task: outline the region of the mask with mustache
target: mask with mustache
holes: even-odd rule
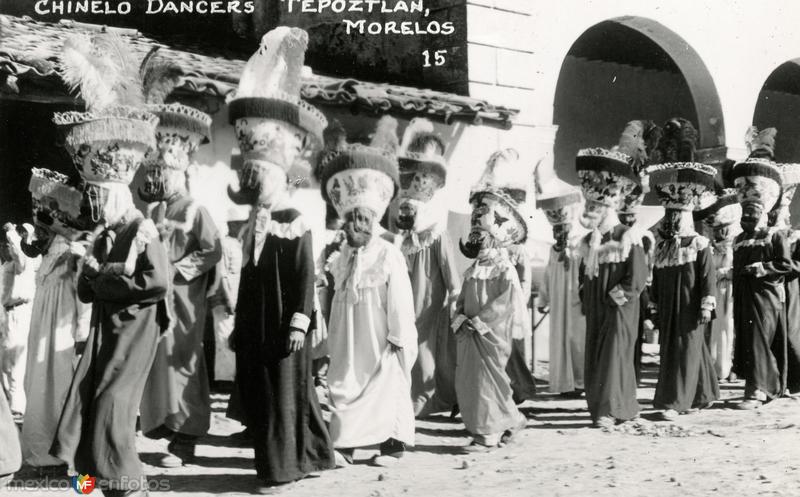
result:
[[[742,214],[740,222],[743,231],[749,234],[754,233],[761,223],[761,221],[763,214],[763,208],[758,204],[751,202],[744,205],[742,209]]]
[[[253,160],[247,160],[239,176],[239,191],[234,191],[229,185],[227,193],[234,203],[241,205],[255,205],[272,206],[288,188],[288,176],[283,169],[268,162]]]
[[[585,206],[584,211],[581,216],[580,221],[581,225],[586,229],[593,230],[598,228],[608,213],[608,207],[605,205],[600,203],[587,200]]]
[[[346,214],[342,229],[343,229],[349,245],[354,248],[364,247],[369,243],[372,238],[375,225],[376,217],[375,213],[369,209],[360,207],[356,207]]]

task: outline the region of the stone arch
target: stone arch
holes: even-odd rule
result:
[[[697,52],[679,35],[656,21],[642,17],[624,16],[606,20],[590,26],[574,41],[563,60],[556,85],[553,109],[553,123],[559,126],[554,152],[556,169],[562,178],[575,182],[574,157],[579,148],[590,146],[609,146],[615,143],[625,123],[632,119],[651,119],[660,123],[673,116],[686,117],[694,123],[699,133],[700,160],[723,161],[725,152],[725,134],[722,109],[713,78]]]
[[[776,138],[775,155],[776,160],[780,162],[800,162],[800,122],[797,118],[800,113],[800,57],[783,63],[773,70],[764,82],[755,105],[753,116],[753,124],[761,129],[774,126],[778,131]]]

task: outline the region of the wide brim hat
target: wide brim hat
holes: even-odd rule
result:
[[[130,184],[136,171],[145,157],[155,146],[155,131],[158,120],[157,116],[145,110],[126,106],[112,106],[99,113],[91,112],[67,112],[54,114],[53,122],[65,132],[65,147],[82,177],[89,183],[115,183]]]
[[[646,169],[651,187],[655,189],[662,205],[668,209],[676,209],[686,211],[694,211],[701,208],[700,202],[709,192],[713,193],[715,186],[716,169],[712,166],[696,162],[678,162],[653,165]]]
[[[733,188],[729,188],[724,190],[718,194],[715,202],[709,206],[695,212],[695,216],[697,220],[701,220],[706,224],[713,227],[722,226],[734,223],[738,223],[741,218],[742,211],[737,189]]]
[[[592,148],[580,149],[576,157],[576,169],[581,182],[581,188],[585,198],[602,204],[618,208],[623,197],[633,191],[637,185],[641,183],[641,178],[632,166],[633,159],[626,154],[618,151],[598,147]]]
[[[401,187],[401,196],[429,202],[435,192],[445,185],[447,177],[447,162],[444,156],[445,145],[441,138],[434,133],[434,125],[430,120],[423,118],[413,118],[404,131],[398,152],[398,163],[400,171]]]
[[[583,199],[579,189],[555,177],[551,180],[543,185],[537,185],[536,208],[543,210],[550,224],[555,225],[567,223],[572,219],[575,206],[581,203]]]
[[[60,173],[42,168],[33,168],[28,188],[31,194],[33,206],[33,218],[36,225],[57,231],[60,229],[77,231],[77,225],[76,221],[79,217],[83,195],[79,190],[69,185],[69,177]],[[40,214],[44,214],[52,220],[52,224],[43,223]]]
[[[732,171],[732,177],[738,192],[739,203],[755,203],[761,205],[765,211],[770,211],[775,207],[781,195],[782,185],[781,171],[775,162],[767,158],[749,158],[744,161],[735,164]]]
[[[164,128],[171,129],[175,129],[187,132],[195,146],[209,143],[211,132],[211,127],[212,119],[210,115],[195,108],[175,102],[167,104],[154,104],[148,106],[148,110],[154,114],[159,118],[158,129]]]
[[[321,112],[298,97],[294,97],[287,94],[277,94],[270,97],[238,97],[231,100],[228,105],[229,119],[230,124],[236,125],[238,121],[244,120],[238,124],[249,131],[253,131],[256,125],[265,120],[275,120],[284,122],[303,130],[313,139],[316,145],[323,144],[323,132],[327,124],[327,120]],[[244,146],[243,151],[248,149]]]

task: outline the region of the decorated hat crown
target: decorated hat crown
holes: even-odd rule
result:
[[[76,221],[80,215],[81,204],[83,195],[80,191],[71,186],[67,176],[57,172],[42,168],[33,168],[29,188],[32,196],[34,219],[37,224],[42,224],[43,219],[50,220],[44,227],[53,228],[57,221],[63,228],[77,226]]]
[[[526,197],[527,177],[525,173],[526,168],[522,165],[517,151],[509,148],[497,151],[491,155],[487,162],[485,171],[476,185],[472,188],[469,200],[473,204],[487,195],[506,205],[513,217],[508,226],[502,231],[510,238],[499,242],[516,244],[523,243],[528,237],[528,228],[526,218],[522,211]]]
[[[738,190],[739,202],[748,202],[761,205],[764,210],[769,211],[775,206],[781,194],[782,182],[781,168],[773,161],[775,137],[778,131],[774,128],[768,128],[760,131],[752,125],[748,130],[745,139],[750,155],[745,161],[737,163],[733,166],[732,174],[734,183]]]
[[[247,62],[240,77],[238,88],[229,103],[229,116],[232,124],[241,119],[247,119],[251,122],[267,119],[282,121],[304,130],[318,143],[322,143],[322,135],[328,121],[320,111],[300,99],[303,67],[308,40],[308,33],[300,28],[281,26],[268,32],[263,36],[258,49]],[[240,148],[243,153],[247,153],[249,146],[243,146],[240,139]]]
[[[65,131],[65,146],[80,174],[89,182],[102,183],[107,182],[130,183],[145,154],[155,145],[154,132],[158,118],[144,108],[144,100],[138,64],[128,44],[119,36],[109,33],[96,35],[74,34],[65,39],[60,56],[60,75],[71,91],[77,91],[86,105],[86,112],[55,113],[53,122]]]
[[[440,137],[434,133],[434,127],[432,122],[424,118],[413,118],[405,130],[399,147],[398,160],[400,169],[401,191],[401,196],[428,202],[445,183],[447,175],[447,164],[444,157],[445,149],[444,143]]]
[[[321,163],[319,167],[323,198],[334,206],[341,217],[356,207],[365,207],[371,209],[379,218],[383,216],[389,204],[396,195],[399,188],[399,169],[396,156],[398,144],[396,131],[398,122],[390,116],[383,116],[379,121],[369,146],[358,144],[348,144],[341,133],[327,133],[330,140],[322,154]]]
[[[662,163],[647,167],[646,172],[649,177],[649,183],[654,186],[660,201],[665,208],[693,211],[702,208],[701,201],[707,200],[709,192],[713,196],[715,185],[716,169],[711,166],[695,161],[697,133],[690,121],[682,118],[672,118],[664,124],[662,137],[654,154]]]

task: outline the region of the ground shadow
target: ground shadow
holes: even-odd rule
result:
[[[416,433],[418,434],[431,436],[438,437],[457,437],[468,436],[468,432],[463,428],[455,428],[447,429],[429,428],[416,426]]]

